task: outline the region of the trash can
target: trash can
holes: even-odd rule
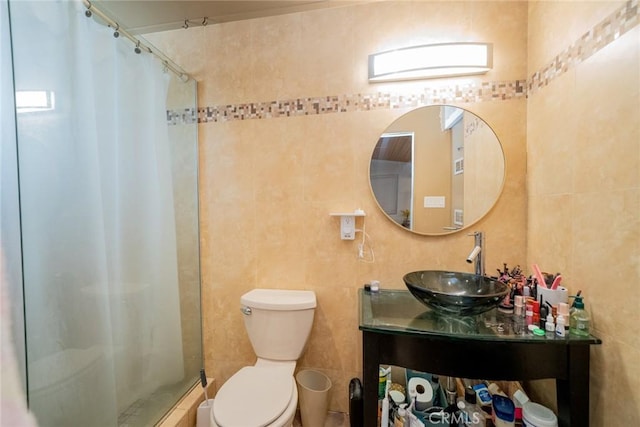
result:
[[[331,380],[323,373],[313,370],[301,370],[295,376],[298,388],[301,419],[302,423],[302,427],[324,427],[325,420],[327,415],[330,396],[330,390],[332,386]]]

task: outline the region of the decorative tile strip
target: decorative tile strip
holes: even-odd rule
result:
[[[546,86],[553,80],[582,62],[607,45],[636,26],[640,21],[639,0],[629,0],[623,6],[596,25],[567,48],[562,51],[547,65],[532,75],[528,81],[520,80],[505,82],[484,82],[479,85],[473,84],[427,87],[421,92],[412,94],[376,93],[339,95],[263,102],[202,107],[197,109],[173,110],[167,111],[167,122],[171,125],[196,123],[221,122],[235,120],[264,119],[346,112],[418,107],[435,104],[477,102],[523,98]]]
[[[531,76],[528,82],[528,93],[532,94],[549,84],[553,80],[579,64],[636,26],[640,21],[640,15],[638,5],[638,0],[629,0],[624,5],[597,24],[568,47],[562,51],[549,63]]]
[[[198,123],[238,120],[262,119],[334,113],[406,108],[455,102],[476,102],[496,100],[502,100],[526,97],[526,82],[521,80],[510,82],[490,82],[478,84],[455,85],[435,88],[425,88],[422,92],[406,94],[380,92],[363,94],[342,95],[308,98],[303,98],[257,103],[226,105],[198,108]]]
[[[197,123],[198,118],[197,109],[195,108],[185,108],[187,109],[173,110],[167,110],[166,112],[168,125],[189,124]]]

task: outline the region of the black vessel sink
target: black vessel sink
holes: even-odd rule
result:
[[[429,307],[446,314],[469,315],[479,314],[498,306],[509,292],[509,288],[506,284],[490,278],[467,273],[444,271],[415,271],[405,275],[403,279],[407,287],[414,297]]]

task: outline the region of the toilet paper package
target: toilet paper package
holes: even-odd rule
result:
[[[407,386],[407,391],[410,402],[415,400],[415,405],[414,407],[416,411],[424,411],[433,406],[433,389],[430,381],[425,378],[419,377],[413,377],[409,379]]]

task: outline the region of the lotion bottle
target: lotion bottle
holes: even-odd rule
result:
[[[566,335],[566,330],[565,326],[566,326],[565,316],[563,315],[558,315],[557,319],[556,330],[555,332],[557,337],[565,337]]]

